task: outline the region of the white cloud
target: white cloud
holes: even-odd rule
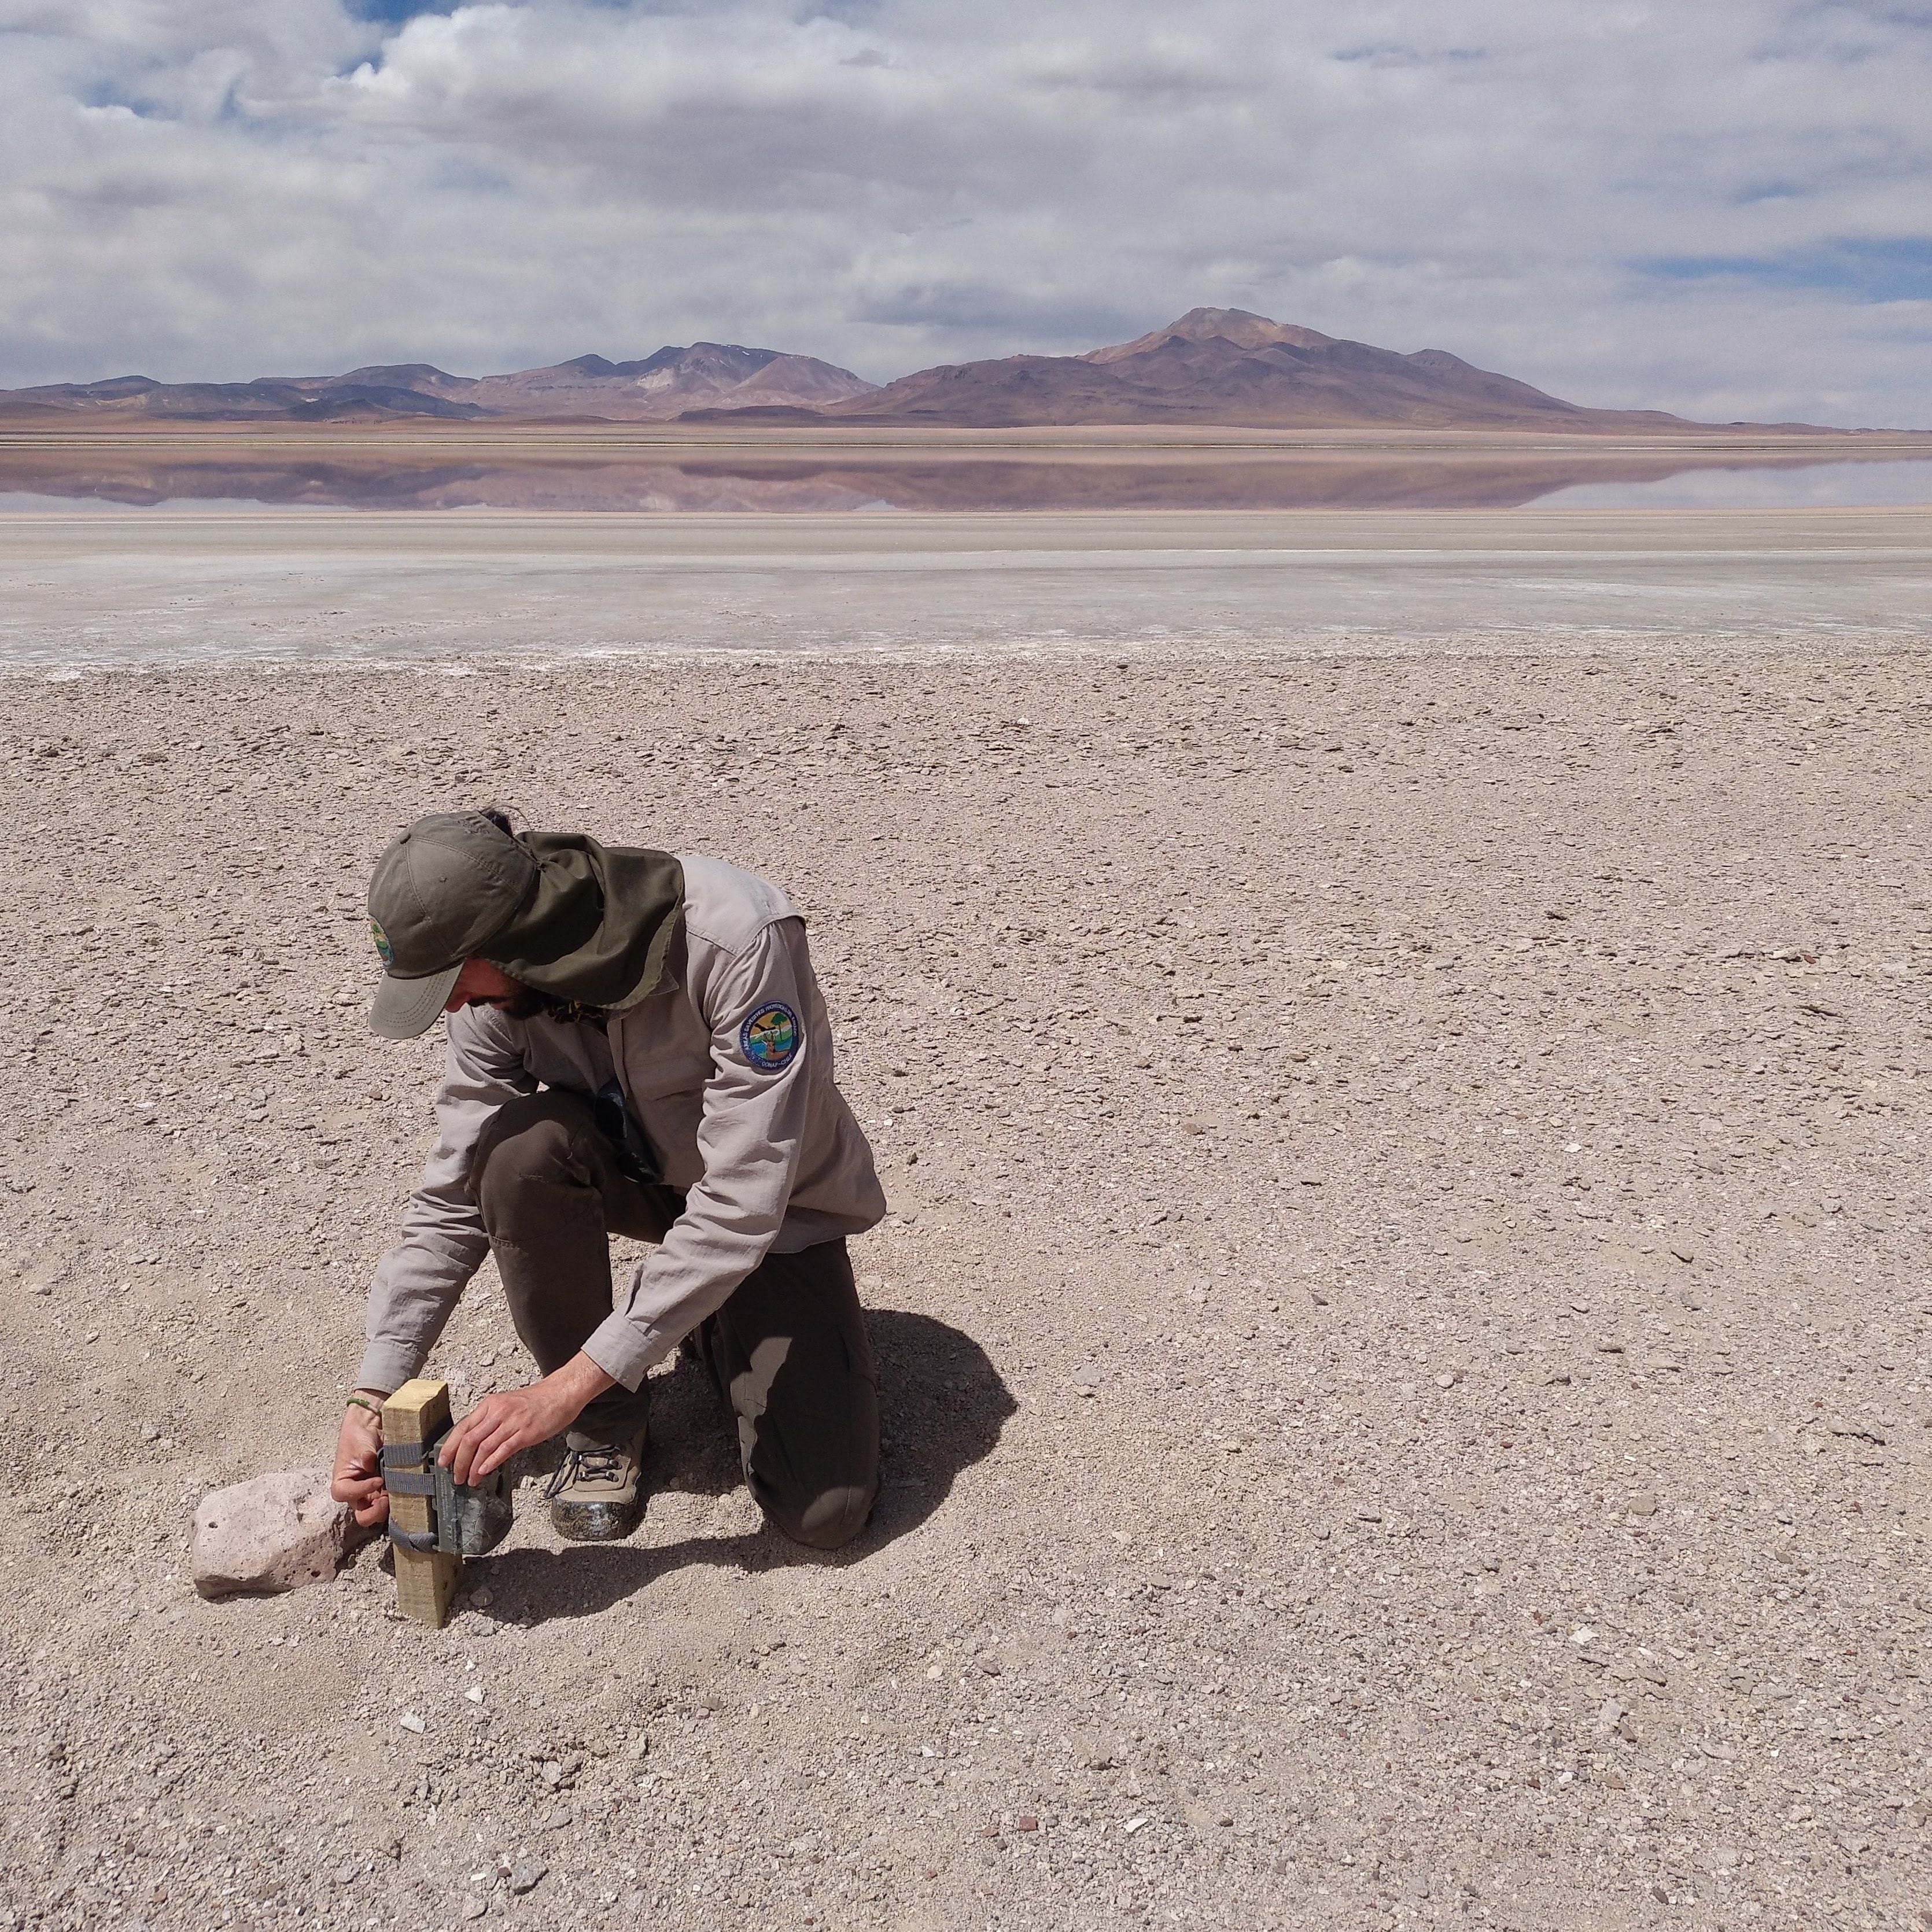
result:
[[[1231,303],[1400,348],[1440,346],[1582,400],[1742,416],[1932,424],[1932,16],[1900,8],[1730,0],[1700,8],[1553,8],[1526,0],[1199,1],[1186,10],[1148,0],[880,0],[875,5],[496,4],[373,24],[330,0],[15,2],[0,50],[1,381],[119,374],[230,377],[421,357],[469,372],[710,336],[809,352],[884,378],[938,359],[1086,346],[1142,331],[1198,302]]]

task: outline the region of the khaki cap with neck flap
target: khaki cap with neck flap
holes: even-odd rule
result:
[[[512,922],[538,884],[539,866],[530,850],[481,812],[434,813],[419,819],[394,839],[377,862],[366,900],[372,931],[385,970],[370,1010],[370,1029],[382,1037],[404,1040],[425,1032],[442,1012],[464,962]]]

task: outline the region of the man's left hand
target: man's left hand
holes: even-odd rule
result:
[[[458,1483],[466,1484],[489,1476],[519,1450],[544,1442],[566,1429],[594,1397],[614,1385],[614,1379],[581,1352],[562,1367],[529,1387],[489,1395],[451,1430],[441,1448],[438,1460],[452,1469]]]

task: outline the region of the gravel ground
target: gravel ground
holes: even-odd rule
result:
[[[653,664],[566,672],[229,674],[10,680],[5,770],[10,1082],[0,1159],[8,1311],[0,1926],[527,1927],[1889,1927],[1928,1923],[1927,1241],[1928,697],[1911,650],[1684,640],[1636,652],[1037,664]],[[886,1377],[886,1491],[851,1552],[807,1558],[763,1531],[693,1370],[662,1372],[650,1515],[627,1545],[560,1547],[529,1486],[512,1543],[466,1571],[463,1611],[442,1634],[399,1622],[380,1552],[296,1595],[203,1604],[184,1580],[188,1511],[209,1486],[327,1458],[365,1286],[422,1157],[437,1044],[370,1039],[364,877],[389,832],[423,809],[499,800],[544,824],[724,854],[782,880],[808,910],[848,1090],[877,1141],[895,1214],[855,1252]],[[526,1378],[499,1291],[485,1274],[435,1359],[465,1396]]]

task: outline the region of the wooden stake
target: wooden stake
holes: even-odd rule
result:
[[[404,1616],[440,1629],[448,1622],[463,1563],[459,1554],[418,1552],[393,1544],[398,1609]],[[382,1410],[384,1443],[399,1448],[419,1444],[436,1436],[451,1421],[448,1384],[446,1382],[418,1378],[406,1382],[386,1400]],[[392,1494],[391,1514],[398,1528],[417,1533],[430,1533],[435,1527],[431,1498]]]

